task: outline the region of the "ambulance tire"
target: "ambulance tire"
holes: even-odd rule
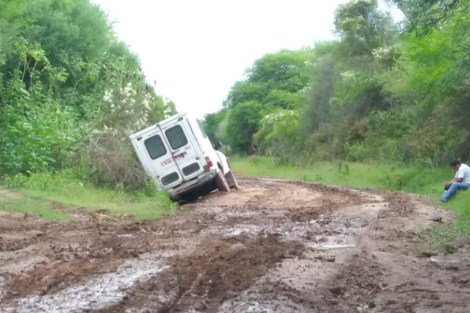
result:
[[[221,170],[219,170],[215,178],[216,184],[219,191],[226,192],[230,192],[230,187],[225,177],[225,176]]]
[[[227,181],[230,188],[233,188],[237,190],[240,190],[240,186],[239,186],[236,178],[232,171],[230,170],[225,176]]]

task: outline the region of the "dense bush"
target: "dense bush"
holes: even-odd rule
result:
[[[0,42],[0,174],[10,175],[43,172],[57,172],[65,169],[79,167],[86,180],[102,185],[130,190],[142,189],[147,186],[147,178],[136,158],[128,139],[130,134],[175,113],[174,105],[155,94],[153,87],[147,84],[138,59],[125,45],[117,39],[105,14],[88,0],[60,0],[10,1],[0,0],[0,31],[2,35]]]

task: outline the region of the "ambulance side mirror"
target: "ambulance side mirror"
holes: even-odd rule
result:
[[[219,142],[216,142],[214,146],[215,150],[220,150],[223,146],[222,142],[218,141]]]

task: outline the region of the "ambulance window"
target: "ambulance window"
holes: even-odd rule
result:
[[[159,135],[154,135],[156,136],[151,137],[146,140],[145,141],[145,145],[151,158],[154,160],[161,157],[162,156],[167,154],[167,151],[161,138]]]
[[[207,139],[207,134],[200,120],[198,119],[197,118],[197,122],[202,133],[205,139],[206,137]]]
[[[188,144],[188,141],[181,126],[180,125],[176,125],[165,132],[167,138],[173,150],[176,150]]]

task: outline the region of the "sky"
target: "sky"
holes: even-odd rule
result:
[[[333,28],[334,10],[347,0],[178,0],[91,0],[109,14],[110,19],[115,23],[115,31],[119,39],[125,42],[140,58],[144,72],[149,82],[156,82],[156,93],[173,101],[179,113],[185,112],[199,118],[219,110],[231,87],[236,81],[244,78],[245,69],[249,68],[255,60],[266,54],[285,49],[297,49],[313,45],[317,41],[335,38],[332,32]]]

